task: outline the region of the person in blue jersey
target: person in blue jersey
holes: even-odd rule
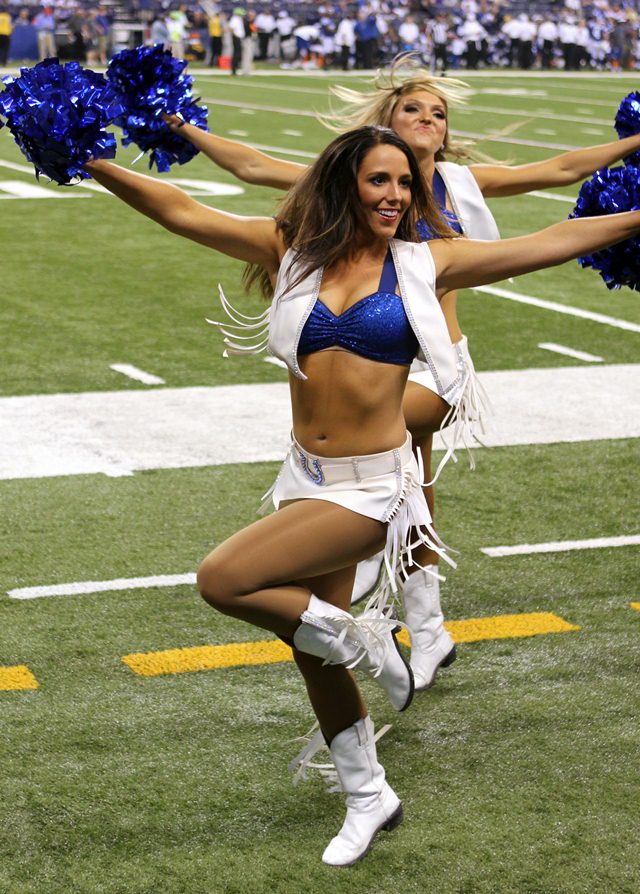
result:
[[[448,124],[450,105],[463,102],[470,92],[466,84],[457,80],[436,78],[421,70],[407,69],[403,58],[387,72],[378,74],[371,90],[361,91],[335,86],[332,92],[344,103],[342,111],[320,119],[337,133],[369,123],[393,128],[410,146],[451,227],[473,239],[499,239],[499,231],[485,199],[521,194],[537,189],[570,185],[640,149],[640,135],[584,149],[569,151],[542,161],[515,166],[488,162],[467,144],[452,137]],[[416,566],[402,589],[404,616],[411,635],[411,662],[417,690],[428,689],[435,681],[439,668],[450,665],[457,655],[454,643],[445,627],[440,598],[439,554],[424,544],[416,550]],[[170,117],[170,125],[217,164],[247,182],[283,189],[289,189],[306,170],[306,166],[268,156],[246,145],[205,132]],[[433,434],[451,422],[451,403],[441,399],[428,366],[417,359],[412,365],[404,397],[404,414],[415,447],[420,452],[427,482],[432,482],[431,461]],[[440,300],[451,337],[465,366],[465,387],[457,393],[456,425],[445,428],[444,437],[451,448],[475,443],[483,431],[486,400],[457,317],[457,295],[454,289]],[[360,564],[353,594],[354,602],[367,595],[379,579],[382,555]],[[432,515],[434,511],[433,485],[424,487]],[[424,224],[420,231],[425,239],[430,235]]]
[[[366,125],[336,137],[292,189],[275,218],[237,216],[203,205],[173,185],[99,159],[85,165],[92,177],[124,202],[174,233],[249,264],[247,282],[258,282],[272,301],[262,318],[241,317],[223,297],[231,321],[219,323],[229,352],[263,350],[266,335],[271,353],[288,364],[293,425],[291,448],[271,493],[276,511],[231,536],[201,561],[197,585],[206,602],[220,612],[272,632],[290,644],[346,798],[347,815],[339,832],[325,848],[322,860],[332,866],[349,866],[364,858],[379,831],[394,829],[403,819],[403,807],[377,758],[373,725],[352,671],[362,672],[378,680],[396,711],[407,709],[414,693],[413,674],[396,644],[396,623],[385,605],[395,580],[413,560],[409,540],[415,538],[447,558],[432,529],[420,473],[403,413],[403,397],[411,363],[416,357],[429,365],[440,400],[453,401],[464,380],[437,298],[454,288],[474,286],[556,264],[640,233],[640,212],[562,222],[533,235],[499,242],[458,240],[442,220],[409,147],[393,130]],[[388,577],[377,598],[357,619],[349,613],[356,563],[382,548]],[[424,220],[435,240],[422,241],[417,221]]]

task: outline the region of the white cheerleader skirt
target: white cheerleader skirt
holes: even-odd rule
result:
[[[416,565],[411,553],[416,546],[423,544],[434,550],[451,566],[456,566],[433,528],[431,515],[422,489],[423,479],[421,464],[412,449],[411,437],[409,432],[403,446],[384,452],[362,456],[342,457],[325,457],[309,453],[293,437],[290,450],[272,487],[265,497],[264,508],[271,500],[276,509],[287,500],[316,499],[331,502],[387,525],[387,534],[384,552],[384,573],[380,584],[366,608],[380,612],[397,591],[398,580],[405,579]]]

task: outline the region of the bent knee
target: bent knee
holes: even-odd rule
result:
[[[197,570],[197,586],[201,596],[207,603],[218,610],[223,611],[232,604],[234,600],[240,594],[239,582],[227,563],[222,562],[213,555],[204,559]]]

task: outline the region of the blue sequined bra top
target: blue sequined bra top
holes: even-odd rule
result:
[[[440,172],[436,169],[433,176],[432,187],[433,195],[446,222],[453,231],[461,235],[463,234],[462,226],[455,213],[447,209],[446,204],[447,195],[446,192],[446,186]],[[417,223],[417,230],[420,237],[424,242],[434,238],[428,225],[425,220],[420,219]]]
[[[411,364],[418,351],[418,342],[407,317],[401,297],[395,293],[397,275],[390,251],[384,263],[378,291],[361,299],[337,316],[318,298],[302,330],[298,348],[298,355],[307,355],[332,347],[338,347],[375,361],[402,365]]]

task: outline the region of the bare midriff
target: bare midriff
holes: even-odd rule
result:
[[[303,381],[290,375],[290,382],[294,435],[299,444],[309,452],[321,456],[333,457],[362,456],[388,451],[401,446],[406,441],[406,426],[402,410],[402,399],[409,370],[409,366],[373,361],[340,348],[330,348],[299,358],[300,368],[307,378]]]

